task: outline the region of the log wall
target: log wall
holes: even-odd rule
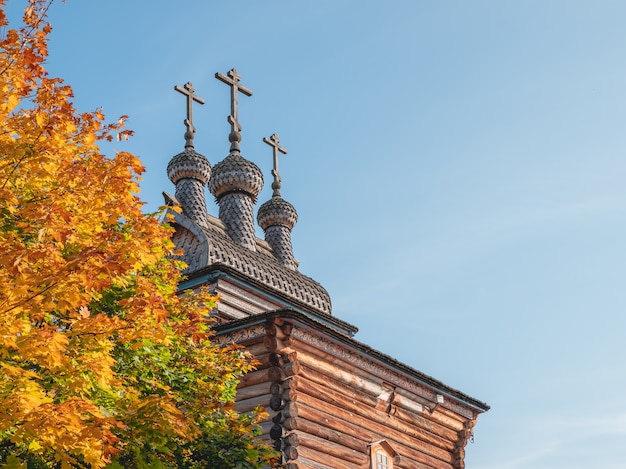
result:
[[[358,361],[350,359],[354,351],[341,355],[332,348],[316,347],[314,341],[306,342],[304,333],[292,334],[301,325],[275,318],[264,326],[264,336],[244,344],[259,361],[258,369],[243,377],[238,389],[236,409],[244,413],[261,406],[270,414],[270,420],[262,425],[262,432],[283,455],[283,467],[290,469],[370,469],[370,444],[385,440],[398,455],[394,468],[464,469],[464,447],[471,436],[475,419],[457,412],[459,403],[436,404],[436,391],[412,387],[403,388],[396,383],[388,382],[375,371],[358,366]]]

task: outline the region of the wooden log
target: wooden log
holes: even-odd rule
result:
[[[287,460],[295,460],[299,457],[299,453],[297,448],[293,446],[287,445],[282,450],[282,451],[284,455]]]
[[[359,438],[373,441],[382,438],[393,440],[397,443],[421,452],[437,460],[448,462],[452,460],[452,449],[450,443],[444,447],[433,444],[425,439],[425,431],[421,428],[398,424],[393,418],[387,418],[387,422],[382,422],[378,419],[374,420],[351,418],[351,414],[336,408],[329,409],[329,414],[321,413],[316,409],[311,409],[305,401],[298,404],[298,412],[299,418],[305,418],[315,421],[321,417],[325,419],[325,425],[342,433],[347,433]]]
[[[304,366],[306,366],[322,375],[327,377],[327,381],[331,376],[333,380],[339,382],[368,396],[376,398],[386,391],[383,387],[381,381],[372,376],[365,377],[355,374],[352,369],[343,368],[331,362],[325,362],[324,359],[308,353],[302,353],[301,350],[298,354],[298,361]]]
[[[296,389],[297,392],[302,392],[313,396],[317,396],[330,404],[335,404],[339,406],[352,409],[352,408],[357,409],[363,407],[370,409],[375,408],[378,401],[377,399],[371,398],[364,401],[356,398],[353,393],[346,392],[342,393],[331,388],[315,382],[310,381],[304,378],[299,381],[299,385]]]
[[[311,441],[311,435],[346,446],[354,451],[358,453],[364,451],[369,460],[369,441],[362,441],[348,435],[345,435],[298,416],[295,422],[289,420],[288,425],[297,427],[300,435],[300,448],[307,445],[307,437]],[[426,469],[452,469],[453,467],[448,463],[436,460],[423,453],[406,448],[394,441],[390,442],[396,451],[400,454],[400,462],[393,467],[413,469],[421,468]]]
[[[268,380],[275,382],[280,382],[286,380],[292,376],[296,375],[300,372],[301,366],[298,361],[294,361],[286,363],[282,366],[273,366],[269,369]]]
[[[393,404],[406,410],[418,414],[428,411],[429,406],[431,409],[435,404],[426,403],[422,398],[417,399],[415,396],[407,397],[401,394],[401,390],[394,389],[393,396]]]
[[[285,388],[279,383],[275,382],[269,383],[270,387],[270,394],[275,395],[280,395],[284,392]]]
[[[433,414],[438,420],[447,422],[449,425],[458,431],[462,431],[465,427],[466,423],[473,420],[457,413],[452,410],[448,409],[445,404],[439,406]]]
[[[286,434],[283,439],[286,445],[297,447],[299,444],[299,437],[297,433],[289,433],[291,434]]]
[[[401,422],[405,423],[413,428],[418,427],[425,429],[423,433],[423,439],[429,442],[447,450],[452,450],[451,444],[453,431],[446,427],[433,422],[419,415],[405,411],[404,409],[393,407],[390,415]]]
[[[360,450],[350,449],[343,445],[309,434],[301,434],[299,437],[299,449],[305,447],[316,450],[324,456],[329,455],[333,456],[353,466],[367,464],[369,457],[367,445],[364,445]]]
[[[341,444],[354,451],[361,451],[366,448],[371,439],[360,439],[348,434],[342,433],[304,418],[298,417],[286,419],[283,425],[286,430],[297,431],[299,435],[305,434],[309,435],[313,435],[338,444]]]
[[[272,383],[268,382],[262,382],[260,383],[243,387],[238,387],[236,395],[236,401],[241,401],[256,397],[262,395],[266,395],[271,394],[271,387]]]
[[[268,357],[270,362],[272,366],[283,366],[285,363],[297,361],[297,353],[292,353],[288,354],[275,352],[271,352]]]
[[[402,446],[394,447],[399,454],[399,467],[413,468],[417,467],[431,469],[455,469],[453,463],[434,459],[426,454],[416,450]]]
[[[287,404],[287,402],[283,397],[279,396],[272,396],[270,397],[269,406],[270,408],[275,411],[279,411],[283,409]]]
[[[284,324],[279,326],[277,323],[267,323],[265,329],[268,336],[275,337],[280,340],[283,340],[289,337],[293,326]]]
[[[288,348],[292,345],[293,341],[292,337],[285,337],[284,339],[280,339],[275,336],[265,336],[263,341],[268,350],[273,351],[282,351]]]
[[[385,397],[389,394],[389,388],[385,386],[373,376],[364,377],[352,373],[351,369],[341,369],[332,363],[325,363],[314,355],[299,351],[298,360],[304,368],[302,372],[312,380],[321,381],[321,377],[325,377],[325,383],[329,386],[335,386],[339,383],[353,390],[353,396],[361,394],[361,399]],[[442,410],[431,415],[428,411],[422,412],[422,416],[432,420],[457,432],[463,429],[465,418],[456,414],[444,412],[442,407]],[[427,402],[424,398],[410,394],[406,390],[394,389],[394,400],[397,400],[397,405],[409,411],[416,411],[419,407],[414,403]]]
[[[286,469],[334,469],[324,465],[322,465],[316,462],[309,459],[303,457],[299,457],[298,461],[291,461],[285,464]]]
[[[396,390],[394,398],[394,404],[406,410],[414,412],[418,411],[420,407],[422,408],[421,415],[429,419],[447,427],[457,432],[462,430],[465,426],[467,418],[452,411],[445,408],[445,406],[430,402],[424,402],[422,398],[416,403],[414,395],[408,396],[405,390]]]
[[[270,421],[260,422],[261,431],[261,435],[268,436],[273,425],[274,424]]]
[[[284,381],[285,377],[281,369],[282,368],[277,366],[273,366],[269,369],[268,376],[268,380],[272,382],[279,382]]]
[[[259,369],[250,372],[244,375],[240,380],[238,387],[243,387],[271,381],[269,378],[269,372],[270,368],[265,368],[263,369]]]
[[[373,380],[380,383],[383,379],[371,373],[369,370],[360,368],[354,364],[335,355],[324,351],[313,345],[311,345],[294,338],[291,346],[281,351],[288,353],[295,352],[299,354],[304,354],[335,369],[348,370],[351,375],[369,380]],[[424,400],[427,405],[434,399],[436,390],[427,385],[423,385],[424,389],[429,389],[433,394],[430,398],[420,395],[419,398]],[[405,390],[411,394],[415,393]]]
[[[280,354],[275,352],[273,352],[269,354],[269,361],[272,366],[279,366],[277,367],[283,366],[285,362],[285,358]]]
[[[458,433],[463,427],[464,421],[464,417],[454,414],[452,416],[441,411],[442,407],[438,407],[432,414],[428,408],[424,407],[423,412],[418,413],[410,410],[408,405],[396,396],[393,401],[392,407],[397,410],[396,414],[408,419],[412,418],[417,419],[424,423],[425,427],[431,425],[434,429],[437,426],[441,427],[453,432]]]
[[[424,453],[434,461],[452,462],[453,457],[451,452],[422,440],[422,430],[404,425],[399,426],[393,418],[389,418],[385,425],[371,419],[355,419],[353,414],[337,407],[326,406],[320,400],[302,393],[299,398],[298,407],[298,418],[318,423],[346,435],[351,435],[363,441],[374,441],[383,437]]]
[[[278,348],[278,341],[275,337],[271,336],[265,336],[263,339],[263,343],[267,350],[271,351],[272,352],[276,351]]]
[[[235,405],[235,410],[242,413],[251,411],[258,407],[264,408],[269,407],[271,396],[270,394],[258,396],[248,399],[237,401]]]
[[[328,375],[321,373],[317,371],[306,363],[302,363],[302,371],[298,374],[303,378],[307,379],[307,386],[313,383],[324,386],[325,388],[341,394],[351,399],[372,407],[376,406],[378,402],[378,398],[364,393],[334,378],[330,379]]]
[[[273,424],[270,430],[270,436],[273,440],[277,440],[283,436],[283,427],[279,424]]]
[[[295,360],[284,364],[281,368],[286,377],[290,377],[296,375],[300,372],[301,368],[301,365],[299,361]]]
[[[421,433],[425,441],[448,451],[453,450],[455,445],[454,441],[459,438],[456,433],[444,427],[436,429],[437,433],[433,433],[433,423],[417,415],[403,415],[406,419],[397,422],[396,413],[407,412],[391,407],[391,417],[383,410],[378,410],[370,405],[365,405],[361,402],[352,399],[330,389],[325,389],[317,383],[313,383],[301,378],[300,382],[299,392],[327,402],[326,408],[335,406],[342,409],[352,415],[357,415],[365,419],[377,422],[384,425],[391,425],[403,432],[409,432],[418,427],[423,429]]]
[[[298,448],[298,453],[299,455],[298,460],[299,467],[305,468],[324,469],[355,469],[355,465],[342,459],[330,454],[325,454],[317,448],[311,448],[301,444]],[[311,464],[309,461],[312,461],[316,464]],[[328,449],[324,446],[324,450]]]
[[[258,357],[262,355],[266,354],[270,352],[267,348],[263,341],[262,341],[251,344],[247,344],[245,347],[245,350],[255,357]]]
[[[415,461],[412,461],[405,457],[405,458],[400,457],[398,462],[393,464],[394,469],[433,469],[432,467],[425,464],[419,463]]]
[[[292,403],[297,401],[298,395],[296,391],[292,389],[287,389],[280,395],[271,395],[269,402],[269,405],[272,410],[277,411],[282,410],[288,403]]]
[[[296,403],[290,402],[279,411],[275,411],[275,413],[272,419],[273,423],[281,423],[285,421],[285,419],[297,417],[298,413]]]
[[[266,352],[258,354],[253,356],[253,360],[257,361],[256,362],[256,366],[255,364],[256,369],[260,369],[265,368],[272,366],[270,359],[272,352],[266,351]]]

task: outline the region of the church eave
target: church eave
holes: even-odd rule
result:
[[[183,290],[207,283],[215,279],[226,276],[237,282],[243,287],[254,287],[255,291],[272,297],[278,300],[285,305],[284,309],[274,311],[294,311],[312,319],[313,321],[339,331],[341,335],[354,336],[358,331],[357,327],[347,322],[341,320],[327,313],[320,309],[314,308],[309,304],[300,301],[277,290],[272,289],[265,284],[251,277],[247,276],[236,269],[224,264],[218,263],[214,263],[209,266],[194,272],[188,276],[184,281],[180,283],[180,289]],[[241,322],[247,323],[248,318],[234,321],[227,323],[235,325]]]

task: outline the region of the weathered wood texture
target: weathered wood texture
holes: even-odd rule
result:
[[[369,444],[384,439],[400,456],[395,468],[464,469],[464,448],[471,434],[475,421],[454,411],[454,406],[435,405],[436,393],[427,388],[418,395],[408,389],[386,382],[370,370],[361,369],[349,360],[350,355],[338,356],[327,350],[323,350],[290,336],[293,327],[287,322],[265,325],[266,335],[251,342],[248,349],[259,361],[258,369],[245,376],[238,386],[236,409],[245,413],[261,406],[269,412],[271,420],[262,425],[262,435],[272,441],[275,447],[283,452],[286,469],[366,469],[370,467]]]

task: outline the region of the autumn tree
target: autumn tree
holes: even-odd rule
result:
[[[46,15],[50,0],[29,0],[20,25],[11,29],[4,12],[5,0],[0,0],[0,44],[0,460],[0,468],[100,468],[105,467],[256,468],[268,463],[272,452],[254,437],[260,414],[242,415],[232,410],[237,379],[252,366],[242,350],[212,344],[208,318],[216,298],[200,291],[176,296],[180,265],[173,262],[170,232],[155,216],[144,215],[138,193],[138,180],[143,168],[138,158],[124,151],[109,157],[102,154],[98,144],[119,134],[128,135],[121,120],[108,125],[101,111],[78,113],[72,103],[72,89],[59,78],[50,77],[44,69],[50,28]]]

